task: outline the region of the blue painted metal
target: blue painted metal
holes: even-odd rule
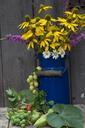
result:
[[[65,58],[62,58],[60,57],[57,59],[56,60],[51,57],[47,59],[44,58],[42,54],[39,54],[39,63],[41,67],[45,70],[55,70],[59,71],[59,70],[63,71],[65,68]]]
[[[40,54],[39,57],[39,62],[40,66],[44,69],[42,70],[51,70],[62,71],[63,73],[63,75],[61,76],[40,76],[39,79],[40,84],[39,89],[42,90],[46,91],[47,95],[46,98],[49,102],[49,100],[53,100],[57,103],[65,104],[69,104],[70,103],[70,99],[69,86],[68,74],[68,70],[66,68],[65,62],[65,58],[62,58],[60,57],[57,59],[56,60],[51,57],[47,59],[43,58],[42,54]]]

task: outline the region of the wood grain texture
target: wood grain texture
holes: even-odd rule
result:
[[[0,106],[3,106],[4,104],[4,93],[2,92],[4,92],[3,79],[3,69],[2,56],[2,45],[0,41]],[[1,25],[0,27],[0,31],[1,31]],[[0,36],[1,38],[1,34]],[[2,32],[0,32],[0,33],[1,33]]]
[[[2,54],[3,72],[3,82],[4,90],[3,94],[4,94],[6,89],[11,88],[15,88],[17,91],[22,90],[28,88],[26,81],[27,76],[31,73],[34,67],[34,61],[35,59],[33,51],[27,51],[25,45],[20,43],[16,44],[15,42],[6,41],[2,41]],[[1,2],[3,2],[0,5],[0,10],[1,28],[1,35],[2,37],[7,34],[11,33],[14,34],[18,33],[18,31],[17,27],[23,20],[24,15],[28,13],[29,14],[32,16],[32,4],[31,0],[12,0],[7,1],[7,0],[0,1]],[[6,103],[6,98],[5,100],[5,105]]]
[[[26,81],[27,76],[30,74],[35,66],[35,59],[34,52],[32,51],[27,52],[25,45],[20,43],[16,44],[14,42],[6,41],[5,40],[1,42],[0,65],[0,69],[1,73],[0,78],[0,85],[1,83],[0,90],[1,101],[0,104],[1,106],[7,104],[6,97],[5,98],[3,102],[3,99],[5,94],[5,90],[9,88],[14,88],[18,91],[28,88]],[[65,3],[60,0],[55,1],[55,0],[34,0],[8,0],[10,1],[5,0],[1,0],[0,3],[0,19],[1,33],[1,37],[5,36],[7,34],[13,33],[12,34],[20,33],[17,28],[17,27],[23,20],[24,15],[28,14],[31,15],[32,18],[35,13],[36,15],[36,11],[41,3],[49,4],[55,7],[54,8],[51,12],[50,10],[49,13],[53,14],[53,16],[58,17],[56,16],[62,15],[64,7],[63,9],[63,7]],[[33,4],[34,2],[34,7],[36,8],[33,8]]]
[[[6,98],[4,98],[5,94],[5,90],[9,88],[14,88],[18,91],[28,88],[26,81],[27,76],[30,74],[35,66],[35,56],[33,51],[27,51],[25,45],[20,43],[16,44],[13,42],[6,41],[2,41],[1,43],[0,41],[0,106],[6,105]],[[17,27],[23,20],[24,15],[27,14],[31,15],[32,18],[35,13],[36,15],[37,10],[39,7],[41,3],[48,5],[52,5],[54,7],[53,10],[49,11],[47,11],[55,17],[60,16],[61,16],[66,7],[65,8],[66,4],[64,1],[64,0],[31,0],[8,0],[10,1],[4,0],[0,0],[0,37],[2,37],[7,34],[11,33],[13,34],[20,33]],[[78,46],[78,47],[73,50],[70,59],[70,82],[72,87],[72,91],[73,103],[85,103],[85,98],[82,99],[81,97],[81,93],[85,92],[85,48],[85,41],[81,41],[81,42]],[[69,0],[73,6],[78,4],[78,0]],[[82,0],[83,2],[80,3],[84,3],[84,1],[85,0]],[[34,9],[33,6],[33,2],[34,4]],[[85,10],[82,11],[85,13]]]
[[[85,40],[83,38],[79,43],[76,48],[75,47],[71,53],[70,62],[70,68],[71,76],[70,74],[71,78],[70,76],[71,82],[72,90],[72,94],[73,100],[72,98],[73,103],[78,104],[85,104],[85,96],[82,98],[81,95],[82,94],[84,93],[85,95]],[[85,9],[83,9],[81,8],[80,12],[83,13],[85,13]]]
[[[85,42],[84,41],[80,41],[82,42],[77,46],[79,47],[75,48],[71,55],[71,67],[70,65],[71,69],[71,82],[72,88],[73,102],[76,103],[85,103],[85,98],[81,98],[81,94],[84,93],[85,93],[85,49],[84,51],[85,47]]]
[[[36,13],[39,8],[40,4],[50,5],[53,6],[53,7],[54,8],[49,11],[45,11],[48,12],[50,14],[51,14],[55,17],[63,15],[63,13],[66,8],[66,2],[65,2],[61,0],[34,0],[35,10],[34,8],[35,13],[36,15]]]

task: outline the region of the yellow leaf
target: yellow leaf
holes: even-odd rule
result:
[[[44,35],[44,28],[42,27],[37,27],[35,31],[35,35],[37,36]]]
[[[27,44],[27,49],[31,49],[30,48],[34,49],[34,45],[32,41]]]
[[[29,22],[24,22],[19,25],[19,29],[23,29],[29,26]]]
[[[41,41],[40,45],[41,49],[43,47],[45,47],[45,42],[43,41]]]
[[[33,42],[37,43],[39,42],[35,39],[33,39]]]
[[[44,40],[40,42],[40,46],[41,48],[44,47],[45,47],[45,48],[49,46],[49,44],[47,40]]]
[[[75,32],[76,31],[74,27],[72,26],[70,27],[73,32]]]
[[[60,38],[59,39],[64,42],[65,41],[65,37],[64,36],[60,36]]]
[[[44,39],[49,42],[52,40],[48,38]]]
[[[54,31],[54,35],[53,33],[55,40],[55,41],[59,41],[60,37],[62,33],[58,31],[56,31],[55,33]]]
[[[57,32],[54,32],[54,36],[56,36],[61,37],[59,36],[63,35],[63,32],[59,31],[55,31]]]
[[[51,45],[50,43],[50,47],[53,49],[55,49],[56,45],[56,43],[52,43]]]
[[[45,45],[49,46],[49,44],[47,40],[44,40],[45,44]]]
[[[85,14],[81,14],[77,16],[80,18],[78,19],[85,20]]]
[[[45,47],[45,51],[48,51],[49,49],[49,47]]]
[[[72,12],[69,11],[65,11],[65,14],[72,15]]]
[[[37,24],[40,24],[42,26],[46,25],[47,21],[48,20],[42,19],[41,18]]]
[[[31,24],[32,29],[33,28],[36,28],[36,24]]]
[[[50,44],[50,46],[53,50],[54,49],[58,46],[60,46],[60,43],[55,42],[55,43]]]
[[[54,39],[53,37],[53,43],[57,42],[56,41],[55,37]]]
[[[31,30],[29,30],[29,31],[23,34],[22,37],[25,41],[26,40],[30,38],[30,36],[31,38],[33,34]]]
[[[74,33],[76,30],[77,25],[78,27],[78,24],[74,22],[74,20],[70,22],[67,22],[69,21],[63,18],[60,18],[59,16],[58,21],[59,21],[61,25],[63,25],[68,28],[72,30]]]
[[[48,29],[50,31],[54,30],[53,31],[59,30],[58,29],[58,27],[54,25],[53,26],[49,26]]]
[[[73,18],[76,18],[77,14],[73,14]]]
[[[81,27],[85,27],[85,23],[83,23],[82,22]]]
[[[31,23],[36,23],[36,18],[32,19],[31,18]]]
[[[61,32],[64,32],[64,28],[63,29],[62,27]]]
[[[53,31],[51,31],[47,33],[46,36],[47,37],[49,37],[53,35],[52,32]]]
[[[64,44],[64,49],[65,51],[68,50],[70,51],[71,49],[71,45],[67,43]]]
[[[42,4],[41,3],[39,11],[37,12],[40,13],[43,11],[47,11],[48,9],[52,9],[52,6],[46,6]]]
[[[66,19],[58,17],[58,20],[56,21],[62,22],[66,22]]]
[[[52,23],[53,22],[56,22],[57,20],[53,18],[51,18]]]

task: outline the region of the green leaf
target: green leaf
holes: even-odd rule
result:
[[[53,127],[54,128],[60,128],[65,125],[65,123],[63,119],[55,113],[51,113],[53,114],[48,115],[47,120],[49,125]]]
[[[47,103],[52,106],[53,106],[55,102],[52,100]]]
[[[8,98],[10,102],[12,102],[16,101],[16,100],[15,96],[14,98]]]
[[[9,90],[6,90],[7,95],[11,96],[13,94],[11,89],[7,89]]]
[[[81,112],[79,108],[78,110],[78,108],[71,105],[58,105],[58,104],[54,106],[53,109],[55,113],[53,114],[48,115],[47,120],[49,125],[50,125],[55,128],[60,128],[64,126],[67,126],[75,128],[83,128],[83,117]]]
[[[22,90],[24,91],[20,91],[19,94],[22,100],[23,98],[25,101],[29,101],[30,103],[33,102],[35,97],[34,96],[30,90]]]
[[[18,98],[18,93],[13,89],[8,89],[7,91],[6,89],[7,98],[8,96],[9,106],[13,108],[17,106],[18,106],[19,96]]]

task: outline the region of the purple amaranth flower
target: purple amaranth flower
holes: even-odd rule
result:
[[[82,40],[83,39],[85,39],[85,33],[81,33]]]
[[[67,2],[67,0],[62,0],[65,2]]]
[[[72,47],[76,47],[76,46],[79,42],[75,39],[74,39],[70,41],[72,42],[71,43]]]
[[[80,40],[85,39],[85,33],[80,33],[80,35],[72,35],[71,40],[71,44],[74,48],[80,41]]]
[[[23,42],[24,40],[21,35],[13,35],[9,34],[8,36],[7,34],[5,39],[12,41],[19,42],[19,41]]]

